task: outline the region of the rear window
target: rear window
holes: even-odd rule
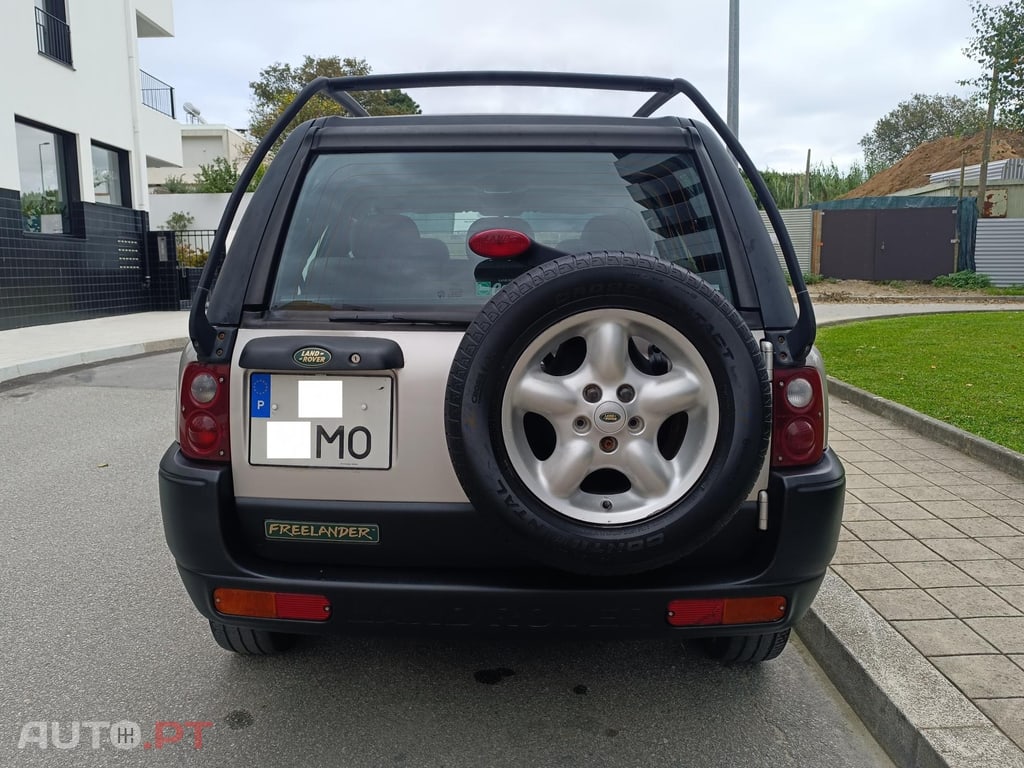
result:
[[[478,279],[473,270],[483,260],[468,249],[467,238],[479,231],[500,228],[520,230],[540,243],[570,253],[599,250],[628,250],[656,256],[698,273],[731,300],[731,288],[715,219],[690,153],[533,152],[400,153],[322,154],[314,160],[298,196],[280,257],[272,297],[272,309],[331,307],[335,309],[468,308],[479,306],[501,286]]]

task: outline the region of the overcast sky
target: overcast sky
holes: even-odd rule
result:
[[[620,73],[689,78],[724,116],[727,81],[728,0],[380,0],[174,0],[175,38],[140,40],[142,68],[175,87],[177,103],[192,102],[209,122],[246,127],[251,97],[249,83],[271,62],[299,63],[304,55],[366,58],[376,73],[470,69],[523,69]],[[739,127],[741,139],[758,168],[802,169],[808,147],[814,162],[833,160],[842,167],[861,157],[858,141],[877,120],[914,92],[966,94],[956,81],[977,74],[978,68],[961,54],[970,30],[969,0],[741,0]],[[514,88],[501,90],[435,89],[410,92],[425,112],[517,111],[626,113],[638,107],[642,96]],[[693,114],[680,98],[658,114]]]

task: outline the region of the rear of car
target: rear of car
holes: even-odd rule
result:
[[[275,157],[222,259],[213,258],[203,281],[214,289],[193,303],[193,343],[182,356],[177,439],[160,462],[161,505],[167,539],[188,592],[223,647],[252,654],[280,650],[292,635],[403,627],[494,631],[523,629],[711,638],[711,652],[728,661],[761,661],[780,653],[793,623],[808,609],[836,546],[843,496],[843,470],[827,445],[827,406],[822,361],[810,347],[806,301],[798,317],[767,233],[733,160],[707,125],[681,118],[498,116],[327,117],[296,127]]]

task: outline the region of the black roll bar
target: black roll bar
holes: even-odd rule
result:
[[[190,336],[201,359],[216,360],[218,330],[211,325],[206,314],[206,305],[213,280],[226,255],[226,238],[245,192],[266,156],[303,107],[317,94],[325,93],[356,119],[371,116],[351,93],[376,90],[469,86],[526,86],[637,92],[652,94],[632,116],[648,117],[677,95],[684,95],[690,100],[723,141],[748,178],[776,234],[795,290],[799,313],[793,329],[775,334],[775,341],[784,343],[790,359],[801,359],[809,352],[816,333],[814,314],[793,245],[774,200],[755,166],[735,136],[704,96],[688,80],[639,76],[531,71],[450,71],[339,77],[335,78],[319,77],[308,83],[279,117],[258,145],[243,169],[226,205],[192,304],[189,325]]]

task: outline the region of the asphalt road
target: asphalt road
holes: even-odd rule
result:
[[[240,658],[219,649],[183,591],[163,539],[156,492],[157,459],[173,437],[175,356],[165,354],[44,378],[0,391],[0,725],[0,765],[450,766],[722,766],[811,766],[883,768],[892,764],[797,641],[777,661],[754,668],[724,668],[701,659],[697,650],[663,642],[494,640],[387,638],[309,639],[287,656],[260,659]],[[73,721],[139,725],[137,740],[153,748],[116,749],[107,726],[80,726],[78,747],[40,749],[40,734],[73,743]],[[156,722],[204,722],[201,750],[191,747],[195,726],[164,725],[159,733],[167,743],[156,750]]]

